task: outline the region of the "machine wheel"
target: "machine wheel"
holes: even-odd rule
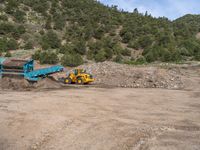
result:
[[[80,85],[83,85],[84,83],[82,79],[83,78],[78,78],[76,83]]]
[[[66,78],[64,82],[66,84],[71,84],[72,82],[71,78]]]

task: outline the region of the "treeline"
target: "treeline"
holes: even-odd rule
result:
[[[174,21],[171,21],[164,17],[158,18],[154,18],[147,12],[144,14],[139,13],[137,9],[136,9],[131,13],[120,10],[118,10],[116,6],[109,7],[105,6],[98,2],[93,0],[30,0],[4,0],[0,6],[0,51],[3,52],[20,48],[27,49],[32,49],[35,47],[43,50],[37,52],[33,57],[40,60],[41,63],[56,63],[60,62],[64,65],[72,66],[76,66],[88,60],[99,62],[108,60],[123,63],[144,63],[157,61],[166,62],[172,61],[173,62],[188,60],[200,60],[200,41],[196,38],[196,34],[200,31],[200,15],[187,15]],[[141,51],[140,55],[136,55],[137,51]]]

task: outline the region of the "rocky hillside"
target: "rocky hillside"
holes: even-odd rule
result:
[[[24,50],[39,49],[43,51],[37,51],[33,58],[40,60],[41,63],[47,63],[52,64],[60,62],[64,65],[69,66],[77,66],[88,60],[99,62],[110,60],[122,63],[129,63],[134,64],[158,61],[165,61],[200,60],[200,41],[195,37],[200,31],[200,26],[199,15],[187,15],[172,22],[166,18],[153,18],[148,12],[142,14],[136,9],[131,13],[118,10],[116,6],[108,7],[94,0],[30,0],[2,0],[0,4],[0,53],[6,53],[6,56],[10,56],[7,50],[26,49]]]

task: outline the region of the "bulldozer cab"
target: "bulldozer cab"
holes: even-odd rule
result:
[[[74,75],[77,76],[77,75],[86,73],[86,70],[82,69],[75,69],[74,71]]]

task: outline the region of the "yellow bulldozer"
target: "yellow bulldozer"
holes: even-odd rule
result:
[[[72,73],[71,71],[67,76],[67,77],[62,78],[61,81],[65,84],[80,84],[78,85],[88,84],[95,81],[94,80],[94,79],[92,75],[86,72],[86,70],[82,69],[75,69],[75,71],[74,69]]]

